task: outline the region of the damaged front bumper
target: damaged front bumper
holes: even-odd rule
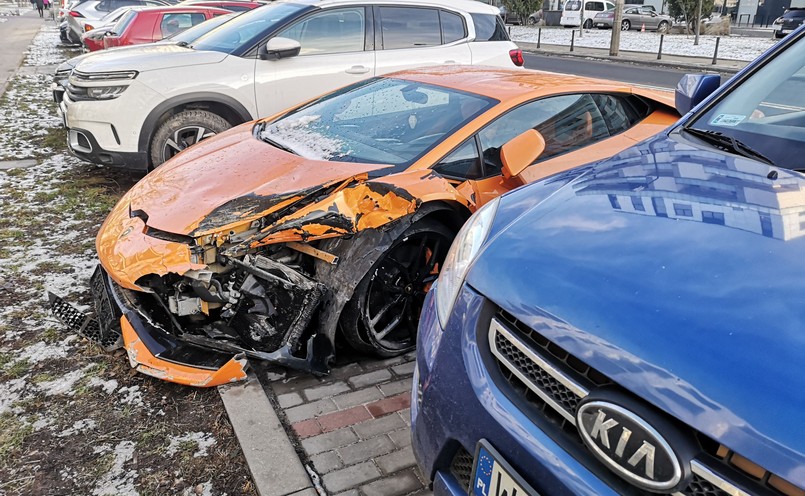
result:
[[[245,379],[249,357],[318,374],[329,373],[327,364],[332,355],[330,340],[316,334],[308,340],[306,358],[294,356],[289,344],[271,352],[243,348],[231,342],[183,332],[165,307],[160,315],[154,315],[155,308],[159,309],[159,305],[144,305],[143,298],[158,298],[155,294],[127,290],[114,282],[99,264],[90,280],[97,318],[88,317],[55,295],[49,295],[54,314],[66,325],[109,351],[121,347],[125,348],[131,365],[140,372],[167,381],[198,387],[209,387]]]

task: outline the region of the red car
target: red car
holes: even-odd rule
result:
[[[155,7],[129,11],[118,21],[107,35],[103,37],[103,48],[148,43],[157,41],[185,30],[215,16],[229,14],[230,11],[219,8],[200,6],[175,7]]]

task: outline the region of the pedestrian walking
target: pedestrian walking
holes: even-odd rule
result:
[[[42,17],[44,16],[43,12],[44,4],[44,0],[36,0],[36,7],[40,17]]]
[[[45,10],[49,10],[50,6],[50,0],[43,0],[43,5]]]

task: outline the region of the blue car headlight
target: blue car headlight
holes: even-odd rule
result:
[[[472,263],[486,240],[493,222],[499,203],[498,197],[485,205],[471,217],[458,233],[446,257],[439,275],[436,293],[436,307],[440,325],[442,329],[446,328],[447,322],[461,287]]]

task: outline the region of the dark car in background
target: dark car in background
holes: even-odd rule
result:
[[[437,495],[629,495],[722,496],[755,495],[798,496],[805,494],[805,373],[805,308],[800,302],[805,286],[805,82],[805,28],[798,29],[720,88],[718,75],[685,76],[677,88],[677,109],[684,118],[669,130],[601,162],[556,175],[506,194],[477,211],[459,232],[443,264],[437,284],[427,296],[420,322],[411,409],[414,454]]]
[[[801,25],[802,25],[805,20],[805,9],[791,9],[786,11],[783,15],[775,20],[773,24],[774,34],[775,38],[781,38],[790,33]]]

